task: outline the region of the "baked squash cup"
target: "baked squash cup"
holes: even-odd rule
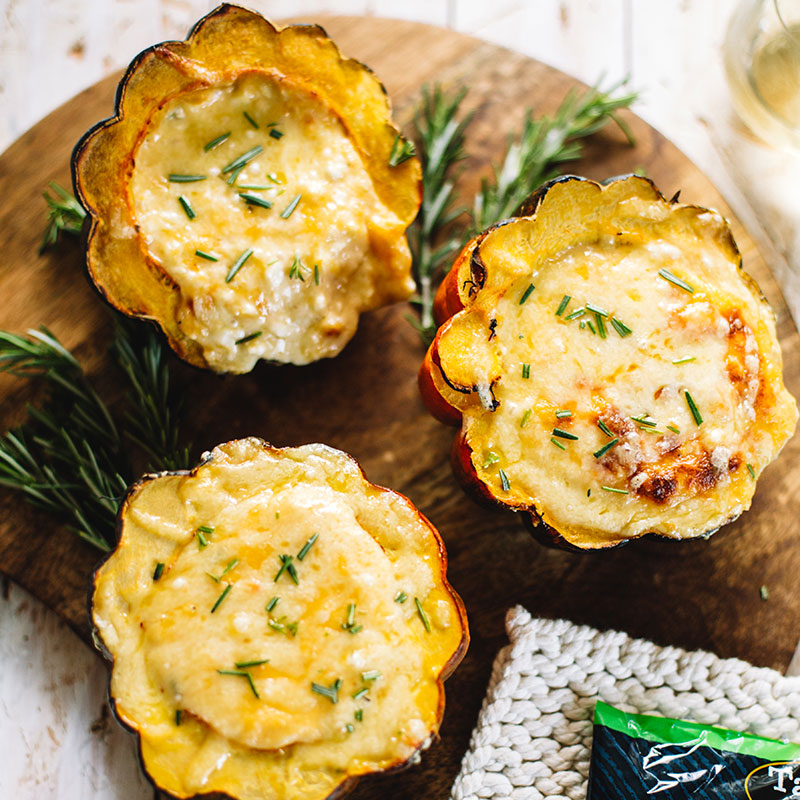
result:
[[[312,800],[341,795],[364,774],[392,770],[414,762],[435,737],[444,711],[443,682],[465,654],[469,636],[463,604],[446,580],[446,554],[438,533],[404,496],[369,483],[353,458],[321,444],[279,450],[253,438],[221,444],[192,472],[150,474],[131,489],[119,513],[119,546],[95,574],[91,610],[97,643],[113,661],[109,695],[117,718],[139,736],[142,766],[157,788],[179,798],[210,794],[245,800],[272,798]]]
[[[461,426],[452,451],[455,470],[468,489],[480,497],[527,515],[543,539],[578,549],[606,548],[652,532],[675,540],[706,536],[750,507],[759,474],[775,458],[796,427],[797,405],[783,385],[781,356],[772,312],[752,279],[742,270],[740,256],[726,221],[713,210],[666,201],[649,179],[632,176],[603,185],[570,175],[547,184],[524,205],[520,215],[476,236],[456,259],[437,296],[436,309],[441,326],[420,370],[421,391],[430,410],[442,421]]]
[[[115,116],[94,126],[78,143],[72,161],[74,189],[90,218],[86,250],[89,275],[103,296],[122,313],[158,322],[178,356],[195,365],[219,372],[248,372],[259,359],[300,365],[339,353],[355,332],[360,312],[407,298],[414,289],[405,230],[414,219],[421,200],[420,164],[392,122],[385,90],[368,67],[343,55],[319,26],[290,26],[279,30],[258,14],[235,5],[222,5],[197,23],[186,41],[158,44],[135,57],[118,87]]]

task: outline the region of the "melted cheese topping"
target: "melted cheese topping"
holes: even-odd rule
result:
[[[369,175],[340,118],[314,95],[281,77],[249,72],[231,83],[189,91],[166,102],[152,118],[136,151],[129,201],[142,243],[150,258],[180,290],[177,318],[185,335],[198,343],[209,366],[218,371],[247,372],[259,358],[301,364],[338,354],[353,334],[361,311],[408,296],[413,290],[403,224],[377,197]],[[262,148],[240,170],[229,165],[256,148]],[[170,181],[169,176],[205,176],[201,181]],[[235,275],[231,273],[239,258],[253,251]],[[214,261],[197,254],[197,250],[218,260]]]
[[[325,797],[344,776],[371,771],[408,759],[437,729],[440,699],[439,676],[461,643],[459,611],[441,577],[435,537],[406,500],[365,483],[354,461],[319,444],[287,451],[268,451],[255,439],[223,445],[190,477],[162,477],[143,485],[127,504],[120,548],[98,573],[93,619],[115,660],[111,689],[119,716],[140,732],[145,765],[159,785],[180,796],[222,790],[240,798],[270,796]],[[413,598],[419,598],[431,629],[427,632]],[[282,556],[292,556],[292,568],[281,571]],[[160,560],[164,573],[154,582],[153,569]]]
[[[531,259],[536,230],[529,219],[493,231],[478,247],[488,278],[474,305],[451,320],[438,345],[442,371],[454,387],[462,387],[463,431],[477,477],[501,500],[520,507],[535,507],[542,520],[579,546],[600,546],[654,531],[679,539],[709,533],[749,508],[757,476],[790,437],[798,414],[794,402],[782,386],[780,356],[770,311],[742,278],[736,260],[723,235],[725,222],[713,212],[665,214],[662,202],[634,209],[649,224],[646,232],[615,220],[574,245]],[[617,215],[630,223],[631,201]]]

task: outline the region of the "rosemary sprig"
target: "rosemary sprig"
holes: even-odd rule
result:
[[[454,167],[465,156],[464,147],[466,130],[471,120],[471,113],[459,118],[459,109],[467,91],[447,95],[438,84],[431,90],[423,86],[423,97],[415,119],[419,153],[422,165],[423,203],[409,235],[418,294],[412,301],[419,309],[419,319],[409,319],[425,341],[431,342],[436,328],[432,311],[436,279],[443,261],[470,236],[512,215],[526,198],[545,181],[559,174],[561,165],[580,158],[583,152],[580,140],[596,132],[610,122],[615,122],[632,143],[630,131],[616,112],[630,105],[636,97],[635,93],[615,94],[622,83],[603,91],[597,85],[583,92],[570,91],[554,115],[535,118],[529,110],[518,136],[510,137],[503,163],[494,169],[492,177],[483,181],[479,192],[472,202],[471,220],[465,231],[452,225],[463,209],[454,208]]]
[[[22,492],[31,503],[59,516],[82,538],[101,550],[108,550],[114,540],[115,520],[118,504],[130,481],[131,471],[120,447],[120,434],[106,406],[89,384],[78,362],[46,328],[28,331],[27,338],[0,330],[0,369],[25,378],[42,378],[49,389],[49,397],[41,410],[28,406],[28,422],[0,437],[0,485]]]
[[[61,232],[75,236],[80,234],[86,214],[85,210],[71,194],[57,183],[52,181],[48,184],[54,195],[53,197],[45,190],[43,196],[48,206],[48,222],[40,248],[40,253],[58,241]]]
[[[597,85],[582,92],[570,90],[553,116],[534,118],[530,109],[526,115],[521,130],[517,138],[510,138],[504,159],[500,167],[494,169],[493,180],[485,179],[473,203],[472,214],[472,235],[512,215],[526,198],[544,182],[556,176],[562,164],[579,159],[583,151],[580,140],[598,131],[613,120],[633,145],[632,136],[627,126],[617,115],[618,110],[629,106],[636,98],[635,92],[612,96],[625,82],[621,82],[603,91]]]
[[[165,346],[153,328],[120,317],[116,322],[116,332],[112,352],[118,364],[125,374],[128,384],[127,398],[131,409],[125,414],[125,434],[149,456],[148,468],[152,470],[188,468],[191,460],[191,447],[180,445],[179,421],[184,397],[170,385],[170,376]]]
[[[418,297],[412,301],[419,308],[419,319],[409,318],[424,342],[431,341],[436,329],[433,314],[434,281],[443,262],[461,243],[462,237],[455,234],[440,241],[442,232],[462,213],[463,209],[453,209],[454,166],[466,156],[464,149],[465,131],[471,120],[471,114],[457,120],[459,108],[466,94],[465,89],[453,94],[446,94],[437,84],[432,90],[424,85],[422,89],[422,100],[415,117],[415,125],[418,138],[422,169],[423,199],[418,215],[409,233],[409,238],[413,259],[413,269],[418,288]]]

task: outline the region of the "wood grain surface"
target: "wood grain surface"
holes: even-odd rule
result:
[[[625,631],[664,644],[706,649],[782,669],[790,662],[800,628],[797,576],[800,572],[800,544],[795,527],[800,511],[800,442],[796,436],[761,478],[752,510],[709,540],[678,543],[646,539],[609,552],[574,554],[543,548],[532,539],[514,514],[478,508],[455,484],[448,460],[453,430],[436,423],[423,408],[416,388],[416,372],[424,351],[402,304],[363,315],[357,336],[339,357],[302,368],[259,366],[247,376],[218,377],[174,363],[174,375],[188,389],[185,426],[197,453],[227,439],[256,434],[280,446],[320,441],[345,450],[359,459],[369,479],[405,493],[440,529],[449,551],[451,581],[466,603],[472,635],[471,651],[447,685],[447,711],[440,739],[416,767],[396,775],[364,779],[353,798],[446,797],[475,722],[496,653],[505,642],[503,620],[506,609],[519,602],[535,614]],[[112,315],[85,278],[79,245],[73,241],[38,256],[45,214],[38,195],[50,179],[67,185],[70,150],[82,132],[98,119],[111,115],[115,77],[84,91],[29,131],[0,157],[0,299],[0,328],[19,331],[45,323],[73,350],[110,404],[119,401],[119,376],[107,355]],[[517,129],[526,108],[552,112],[575,80],[540,63],[453,32],[409,22],[333,17],[323,23],[345,53],[369,64],[386,84],[399,122],[408,128],[423,82],[470,87],[466,106],[475,111],[461,184],[468,195],[503,152],[508,133]],[[745,263],[776,311],[789,390],[800,394],[800,340],[767,264],[714,188],[688,160],[651,127],[627,113],[638,144],[628,148],[620,132],[609,130],[590,141],[585,159],[573,171],[598,179],[643,168],[668,197],[681,188],[684,201],[715,207],[730,219]],[[88,642],[86,591],[98,554],[9,492],[0,492],[0,569],[54,609]],[[37,400],[37,389],[9,376],[0,376],[0,422],[4,430],[23,419],[26,402]],[[769,588],[769,601],[760,598],[762,584]]]

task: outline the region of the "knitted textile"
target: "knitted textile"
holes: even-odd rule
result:
[[[663,647],[613,631],[603,632],[563,620],[535,619],[519,605],[507,613],[506,626],[511,643],[497,655],[479,720],[452,791],[453,800],[489,798],[584,800],[591,753],[593,708],[598,698],[627,712],[661,715],[750,732],[766,737],[800,742],[800,677],[785,677],[774,670],[756,667],[737,659],[723,659],[704,651],[689,652],[673,647]]]

